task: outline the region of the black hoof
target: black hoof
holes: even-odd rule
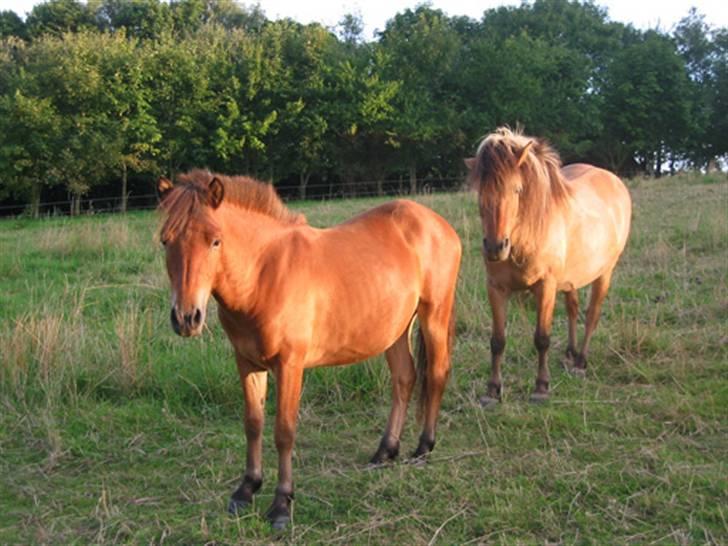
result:
[[[254,479],[247,476],[244,476],[240,486],[238,488],[231,496],[228,506],[228,512],[232,515],[239,516],[252,502],[254,494],[262,487],[262,479]]]
[[[585,377],[587,365],[587,361],[584,355],[578,353],[574,359],[573,366],[570,371],[574,375],[578,377]]]
[[[286,529],[291,520],[289,507],[278,504],[272,507],[271,508],[266,515],[266,517],[270,523],[273,530],[276,531],[281,531]]]
[[[434,449],[435,441],[421,436],[419,442],[417,449],[413,453],[411,457],[412,461],[423,461],[429,453]]]
[[[500,402],[500,398],[495,398],[488,395],[483,395],[479,400],[480,405],[484,408],[489,408],[491,409],[496,407]]]
[[[532,403],[543,403],[547,401],[549,397],[549,381],[543,379],[537,378],[534,391],[529,398]]]
[[[269,518],[271,525],[272,530],[278,532],[283,531],[289,526],[290,522],[290,515],[280,515],[271,519]]]
[[[501,400],[502,389],[501,385],[496,383],[492,381],[488,381],[487,390],[486,394],[479,399],[481,407],[495,407]]]
[[[231,498],[228,504],[227,511],[230,515],[235,516],[241,516],[247,509],[251,503],[247,501],[242,500],[238,500]]]
[[[530,396],[530,402],[536,404],[541,404],[547,402],[549,399],[549,392],[533,392]]]
[[[392,446],[387,445],[383,439],[377,451],[370,460],[369,465],[375,467],[380,466],[388,462],[396,459],[399,455],[399,443]]]
[[[272,504],[266,513],[266,517],[270,523],[273,530],[276,531],[282,531],[287,528],[291,520],[291,508],[293,497],[293,493],[287,494],[277,493]]]

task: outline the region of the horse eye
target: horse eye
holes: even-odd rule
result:
[[[162,246],[166,246],[168,241],[166,240],[162,240],[160,241]]]
[[[212,247],[215,248],[219,247],[221,244],[221,240],[219,239],[215,239],[212,244]]]

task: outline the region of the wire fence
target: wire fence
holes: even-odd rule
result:
[[[354,198],[381,197],[395,197],[412,195],[411,181],[407,178],[391,180],[339,182],[334,183],[320,182],[305,185],[305,201],[323,201]],[[47,217],[70,216],[75,203],[81,215],[88,215],[118,213],[122,211],[123,198],[119,196],[81,198],[76,202],[72,199],[42,202],[37,204],[38,216]],[[416,193],[444,193],[457,191],[463,188],[463,178],[426,178],[416,180]],[[158,195],[153,193],[138,195],[129,195],[126,199],[126,211],[140,211],[156,209],[158,205]],[[0,218],[8,219],[31,216],[33,206],[29,203],[10,205],[0,205]],[[294,203],[301,200],[301,186],[293,184],[274,186],[277,192],[286,203]]]

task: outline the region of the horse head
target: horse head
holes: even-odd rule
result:
[[[160,178],[158,188],[161,198],[160,207],[167,215],[160,233],[160,239],[165,251],[167,272],[171,283],[172,295],[170,318],[173,330],[179,335],[184,337],[200,335],[204,326],[207,304],[221,267],[222,233],[215,214],[224,197],[224,186],[216,176],[204,185],[185,183],[176,186],[167,178]]]
[[[484,235],[483,242],[483,251],[487,260],[493,262],[505,261],[510,257],[513,244],[513,234],[519,220],[525,182],[523,168],[534,141],[526,139],[510,142],[490,136],[480,145],[476,158],[465,159],[471,183],[477,190],[480,216]]]

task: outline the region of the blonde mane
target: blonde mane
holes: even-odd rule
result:
[[[272,185],[244,176],[226,176],[200,169],[196,169],[177,176],[177,183],[164,197],[159,207],[166,215],[159,237],[165,239],[172,234],[182,232],[190,218],[203,206],[207,204],[208,186],[215,177],[224,185],[224,197],[223,201],[245,210],[256,212],[270,217],[287,224],[305,224],[306,220],[304,215],[292,211],[285,206]]]
[[[561,161],[559,155],[546,141],[523,135],[520,129],[514,131],[507,127],[501,127],[484,138],[478,148],[475,163],[471,173],[480,195],[484,192],[496,192],[501,195],[515,190],[514,186],[520,178],[522,188],[519,204],[518,221],[513,235],[514,251],[519,259],[524,259],[536,250],[545,228],[553,215],[569,204],[570,193],[561,173]],[[522,161],[518,162],[524,149],[526,153]]]

